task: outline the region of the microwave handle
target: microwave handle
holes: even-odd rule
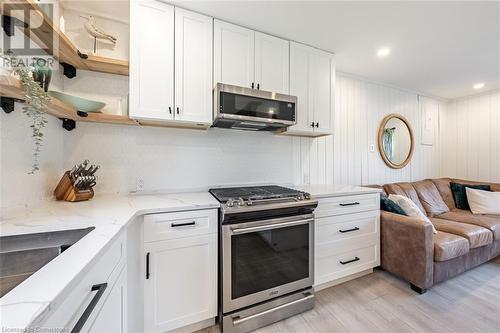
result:
[[[231,234],[235,235],[253,232],[268,230],[293,226],[311,223],[314,222],[314,219],[302,219],[304,220],[290,221],[288,222],[274,223],[262,225],[252,227],[240,228],[231,228]]]

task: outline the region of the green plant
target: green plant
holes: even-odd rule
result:
[[[13,72],[19,76],[22,85],[25,91],[25,103],[22,109],[25,115],[32,120],[30,127],[32,131],[33,147],[33,155],[32,168],[29,174],[33,174],[39,170],[39,159],[43,143],[43,129],[47,123],[44,110],[46,106],[50,101],[50,97],[48,95],[40,85],[40,84],[34,81],[30,67],[17,57],[7,52],[0,56],[6,61],[7,61]]]

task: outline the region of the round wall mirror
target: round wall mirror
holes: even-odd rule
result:
[[[398,169],[405,167],[411,160],[414,148],[414,135],[408,120],[399,114],[392,114],[385,117],[382,122],[379,129],[378,141],[379,151],[385,163],[391,168]]]

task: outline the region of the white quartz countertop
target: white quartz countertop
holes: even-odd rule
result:
[[[99,195],[89,201],[73,203],[67,202],[50,201],[37,208],[5,212],[0,224],[0,236],[4,236],[94,227],[95,229],[0,299],[0,327],[21,329],[34,328],[41,324],[67,294],[69,287],[73,281],[84,274],[86,270],[129,223],[137,217],[145,214],[219,208],[219,202],[207,191],[203,192],[141,195],[137,194],[123,195]],[[378,189],[360,187],[348,185],[309,185],[305,186],[291,186],[299,190],[305,191],[318,198],[373,193],[379,193]]]
[[[216,208],[220,207],[218,201],[208,192],[161,194],[147,195],[109,195],[97,196],[90,201],[73,203],[52,201],[38,208],[6,213],[0,223],[0,232],[1,236],[84,228],[93,226],[95,229],[0,299],[0,327],[20,329],[30,328],[42,324],[54,305],[60,302],[67,295],[68,287],[90,265],[134,218],[145,214]]]
[[[382,191],[376,188],[364,187],[350,185],[328,184],[320,184],[316,185],[304,185],[294,186],[295,189],[303,191],[308,193],[312,196],[317,198],[332,197],[351,195],[355,195],[375,193],[379,193]]]

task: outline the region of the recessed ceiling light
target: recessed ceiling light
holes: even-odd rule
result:
[[[474,89],[480,89],[484,87],[486,85],[483,83],[478,83],[474,85],[473,88]]]
[[[389,55],[391,51],[390,48],[386,47],[384,47],[380,48],[377,52],[377,56],[380,57],[385,57]]]

